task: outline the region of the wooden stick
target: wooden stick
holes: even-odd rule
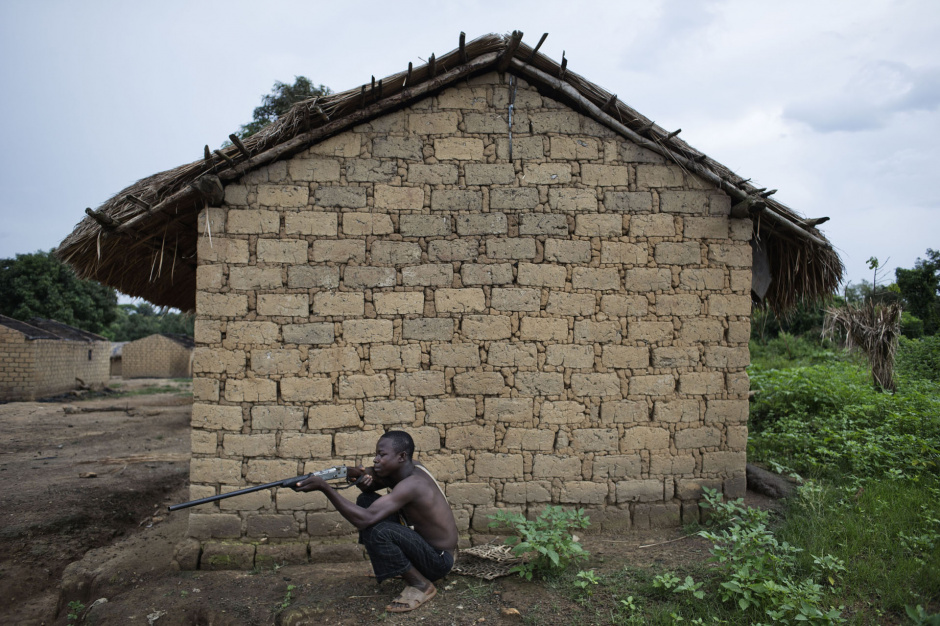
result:
[[[330,121],[330,117],[325,112],[318,104],[315,104],[313,108],[318,117],[322,119],[325,123]]]
[[[412,62],[409,62],[406,77],[404,82],[403,89],[409,87],[411,81],[412,75],[413,66]]]
[[[617,99],[617,95],[613,93],[610,97],[600,109],[605,112],[609,112],[610,108],[615,105]]]
[[[362,85],[360,95],[360,109],[365,108],[365,103],[366,85]]]
[[[655,122],[652,121],[648,123],[641,126],[636,132],[639,133],[645,133],[647,132],[655,126]]]
[[[236,147],[243,155],[246,159],[250,160],[251,156],[249,152],[238,136],[234,134],[230,134],[229,138]]]
[[[377,96],[374,98],[377,100],[381,99],[383,94],[383,81],[381,78],[378,82],[377,90],[378,88]]]
[[[682,129],[681,128],[670,133],[664,137],[663,137],[662,141],[668,141],[675,137],[680,133]]]
[[[778,191],[777,189],[774,189],[760,193],[761,197],[766,198],[774,194]]]
[[[732,206],[730,216],[736,219],[751,217],[751,211],[758,211],[766,208],[766,204],[752,196],[748,196],[744,199]]]
[[[522,40],[523,35],[523,31],[513,31],[507,44],[505,49],[502,53],[496,67],[496,71],[503,74],[508,68],[512,59]]]
[[[428,66],[429,78],[434,78],[436,73],[436,59],[434,54],[432,53],[429,58],[428,62]]]
[[[701,154],[693,157],[693,158],[696,162],[701,164],[702,163],[707,159],[707,155],[703,154]]]
[[[204,159],[207,165],[208,166],[212,167],[212,159],[210,150],[208,145],[204,145]]]
[[[534,59],[538,51],[546,39],[549,33],[547,32],[542,35],[537,44],[532,51],[528,59],[528,62],[531,63]]]
[[[152,205],[141,199],[134,196],[130,194],[125,194],[124,199],[134,204],[143,208],[148,212],[152,209]]]
[[[118,222],[109,216],[103,213],[103,211],[94,211],[90,208],[86,208],[85,213],[91,217],[95,221],[104,228],[108,230],[112,230],[121,225],[120,222]]]
[[[566,73],[567,64],[567,60],[565,56],[565,50],[563,52],[558,78],[559,80],[563,80]]]
[[[234,168],[236,165],[235,161],[223,153],[219,150],[215,150],[214,153],[223,159],[229,166]]]
[[[664,545],[678,541],[696,536],[697,535],[689,535],[687,536],[683,536],[675,539],[657,543],[638,546],[638,549],[642,549],[646,548],[659,546]]]
[[[822,217],[818,218],[813,218],[804,220],[804,224],[810,227],[814,227],[818,225],[826,222],[830,220],[830,217]]]
[[[459,37],[459,58],[461,63],[466,63],[468,59],[468,56],[466,51],[465,40],[466,37],[465,32],[461,31]]]

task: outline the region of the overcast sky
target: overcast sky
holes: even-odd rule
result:
[[[470,40],[485,33],[523,30],[530,46],[546,31],[550,33],[541,50],[558,61],[565,50],[569,69],[599,84],[668,130],[681,127],[684,140],[763,187],[780,189],[775,197],[807,217],[831,216],[822,228],[844,258],[850,280],[872,279],[865,260],[875,255],[892,268],[909,267],[930,248],[940,248],[940,204],[935,189],[940,152],[940,1],[884,0],[755,2],[751,0],[563,2],[330,2],[164,1],[3,1],[0,7],[0,116],[4,126],[0,174],[0,258],[56,247],[82,217],[85,206],[94,208],[135,180],[201,158],[204,143],[215,148],[246,121],[276,80],[290,82],[300,74],[340,92],[455,48],[462,29]]]

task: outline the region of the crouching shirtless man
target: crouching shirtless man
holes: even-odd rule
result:
[[[407,585],[402,592],[385,610],[391,612],[405,612],[414,610],[434,597],[437,591],[432,581],[443,578],[453,567],[458,535],[453,513],[439,485],[422,465],[413,461],[414,445],[412,437],[403,431],[388,431],[377,442],[373,468],[347,468],[347,480],[357,480],[362,493],[354,504],[341,496],[320,477],[312,476],[297,484],[297,491],[322,491],[341,514],[359,530],[360,543],[366,546],[378,582],[401,575]],[[389,494],[380,496],[374,492],[383,488],[389,489]]]

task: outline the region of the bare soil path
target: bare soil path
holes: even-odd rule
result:
[[[589,613],[567,593],[548,584],[526,583],[514,577],[489,582],[455,575],[440,583],[438,597],[414,613],[393,616],[383,610],[403,586],[400,580],[376,586],[367,562],[288,566],[268,571],[177,571],[172,564],[173,548],[185,535],[187,514],[164,514],[166,504],[187,500],[191,400],[188,383],[161,380],[125,381],[125,387],[164,387],[164,393],[61,402],[7,403],[0,407],[0,624],[115,624],[166,625],[307,624],[537,624],[610,623],[608,616]],[[629,568],[678,568],[705,561],[708,546],[699,538],[685,538],[681,528],[582,537],[592,559],[579,567],[610,576]],[[68,620],[68,602],[79,601],[86,607],[78,620]]]

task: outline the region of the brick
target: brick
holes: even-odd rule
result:
[[[312,310],[314,315],[343,317],[350,316],[361,316],[364,312],[364,297],[362,293],[333,292],[319,292],[314,295],[314,300]]]
[[[604,206],[609,211],[615,211],[633,214],[648,213],[652,211],[652,194],[647,191],[607,191],[604,195]]]
[[[565,184],[571,183],[571,166],[566,163],[544,163],[540,164],[530,163],[525,163],[523,169],[523,183],[530,185]]]
[[[275,185],[267,185],[263,184],[258,186],[257,197],[258,205],[279,208],[297,208],[304,207],[308,204],[309,198],[309,188],[305,186]]]
[[[312,154],[343,157],[349,158],[359,156],[361,145],[361,139],[359,135],[347,132],[330,138],[315,145],[309,149]]]
[[[381,320],[367,319],[365,320],[346,320],[343,324],[343,337],[346,342],[355,344],[368,343],[379,343],[392,341],[393,335],[393,324],[391,320]]]
[[[752,251],[751,246],[746,244],[710,244],[708,255],[709,261],[734,267],[750,267],[751,263]],[[750,280],[747,281],[749,287]]]
[[[584,374],[576,373],[571,375],[571,391],[577,397],[602,397],[619,396],[621,391],[621,383],[619,377],[615,374],[605,373],[600,373]]]
[[[720,445],[721,441],[721,433],[718,429],[707,427],[702,428],[689,428],[675,432],[675,445],[677,449],[688,449],[710,447],[716,447]]]
[[[255,406],[251,408],[251,425],[253,430],[280,430],[299,431],[304,422],[304,411],[303,407],[281,406],[268,406]]]
[[[460,239],[456,240],[434,240],[428,243],[428,258],[432,261],[450,262],[457,261],[472,261],[477,259],[479,252],[479,242],[475,239]]]
[[[567,274],[566,268],[562,266],[543,264],[520,263],[518,269],[517,282],[521,285],[547,287],[564,287]]]
[[[730,221],[730,239],[737,241],[748,241],[752,239],[755,231],[755,224],[750,218],[738,219],[731,219]]]
[[[469,163],[464,166],[466,184],[471,186],[478,185],[488,186],[489,185],[503,185],[512,184],[515,180],[515,172],[512,164],[483,164]]]
[[[554,402],[546,401],[542,403],[539,416],[541,424],[578,424],[584,421],[586,408],[582,403],[570,401],[556,401]]]
[[[193,378],[193,396],[195,400],[218,401],[219,397],[219,381],[214,379],[202,378]]]
[[[374,370],[393,369],[401,369],[403,365],[401,348],[397,346],[379,345],[370,347],[370,364]]]
[[[676,234],[675,218],[670,214],[658,213],[653,214],[633,215],[630,219],[629,234],[633,237],[674,237]]]
[[[226,381],[225,390],[225,400],[232,402],[265,402],[277,400],[277,383],[271,380],[250,378],[248,379],[231,379]]]
[[[402,338],[406,340],[437,341],[451,341],[454,334],[454,320],[446,318],[416,318],[412,319],[404,319],[402,325]]]
[[[489,505],[493,504],[495,497],[495,493],[492,487],[485,483],[465,483],[463,484],[454,484],[448,485],[446,491],[448,500],[452,506],[460,506],[464,504],[479,505]]]
[[[606,264],[631,265],[645,265],[647,262],[648,254],[646,244],[636,244],[619,242],[601,241],[601,263]]]
[[[744,452],[707,452],[702,454],[702,472],[705,474],[722,474],[727,475],[744,474],[745,470],[746,456]]]
[[[353,289],[367,289],[381,287],[392,287],[396,285],[397,275],[394,268],[359,266],[351,266],[344,269],[343,280],[346,287]]]
[[[432,364],[446,367],[471,368],[479,366],[481,362],[479,351],[479,347],[475,344],[436,344],[431,346],[431,360]]]
[[[671,342],[674,334],[674,325],[670,322],[649,322],[640,321],[628,323],[628,340],[637,342],[654,343],[658,343]]]
[[[549,205],[554,211],[579,212],[589,211],[590,212],[596,212],[598,206],[597,195],[595,189],[555,188],[551,188],[548,195]]]
[[[319,187],[314,194],[314,205],[322,207],[364,208],[367,204],[367,194],[365,187],[341,187]]]
[[[593,464],[593,479],[596,481],[609,478],[613,479],[620,478],[640,478],[642,463],[640,454],[634,454],[632,455],[617,455],[595,456]]]
[[[209,291],[220,290],[223,285],[223,267],[220,265],[201,265],[196,268],[196,282],[198,291]]]
[[[622,339],[620,326],[618,322],[596,322],[589,320],[576,321],[574,325],[574,341],[578,343],[619,343]]]
[[[619,451],[618,432],[616,428],[587,428],[585,429],[574,429],[572,433],[573,447],[577,450],[587,452],[615,452]]]
[[[452,108],[461,109],[469,109],[482,110],[487,108],[487,96],[488,88],[480,86],[474,86],[470,87],[460,87],[448,89],[437,95],[438,107],[444,109]]]
[[[227,217],[226,232],[233,234],[251,234],[278,233],[280,226],[279,212],[275,211],[243,209],[239,210],[230,210]]]
[[[521,428],[507,428],[507,429],[502,441],[502,446],[512,450],[521,450],[543,452],[549,452],[553,450],[555,439],[555,433],[550,430]]]
[[[319,378],[305,378],[283,377],[279,382],[280,392],[284,401],[289,402],[305,402],[328,401],[332,399],[332,384],[329,379]]]
[[[282,286],[281,268],[239,267],[231,267],[229,274],[229,285],[232,289],[239,290],[247,290],[270,289],[278,288]]]
[[[338,512],[310,512],[306,514],[305,523],[307,532],[311,537],[332,536],[341,536],[348,535],[355,532],[355,527],[351,526]]]
[[[438,134],[449,135],[457,133],[458,115],[456,112],[442,112],[438,113],[408,113],[407,126],[408,130],[419,135],[430,134]]]
[[[423,456],[421,462],[432,474],[439,482],[444,483],[466,479],[466,465],[464,457],[462,454],[446,455]]]
[[[224,203],[227,205],[247,205],[249,191],[247,185],[229,184],[224,187]],[[213,224],[212,231],[215,232],[219,232]],[[204,215],[203,217],[202,215],[200,221],[205,221]]]
[[[448,398],[446,399],[428,399],[424,402],[426,413],[425,421],[429,423],[434,423],[449,424],[473,421],[476,417],[476,404],[473,399],[459,398]]]
[[[346,161],[346,177],[349,182],[388,182],[393,180],[397,175],[398,170],[397,163],[393,160],[367,159],[352,159]]]
[[[672,289],[672,274],[668,269],[650,268],[644,268],[640,267],[625,270],[625,286],[627,291],[632,291],[645,293],[652,291],[668,291]]]
[[[336,289],[339,285],[339,267],[315,267],[302,265],[288,267],[288,287],[293,288],[309,288],[320,287],[330,289]]]
[[[418,243],[377,240],[371,244],[371,258],[373,263],[378,264],[397,265],[412,264],[420,262],[421,258],[421,249]]]
[[[536,247],[535,240],[530,238],[488,238],[486,241],[486,253],[488,258],[495,259],[530,259],[536,257]]]
[[[653,349],[653,366],[659,368],[669,368],[692,367],[698,364],[699,360],[699,352],[697,347],[657,347]]]
[[[402,284],[405,286],[423,286],[427,287],[431,286],[436,287],[453,285],[453,267],[449,264],[428,264],[402,268]]]
[[[679,392],[684,394],[695,395],[721,394],[724,390],[724,377],[722,373],[718,372],[689,372],[680,374],[679,383]]]
[[[553,341],[565,341],[568,337],[568,325],[567,320],[563,319],[524,317],[520,321],[520,339],[524,340],[532,340],[548,342]]]
[[[581,462],[580,458],[572,456],[562,456],[541,454],[534,457],[533,464],[532,475],[534,479],[545,478],[549,479],[553,478],[568,479],[581,476]]]
[[[700,245],[696,242],[675,243],[669,242],[660,243],[655,246],[654,258],[658,265],[696,265],[702,263],[702,254]]]
[[[630,378],[629,385],[629,389],[630,395],[641,395],[660,396],[672,394],[675,390],[676,386],[675,378],[671,375],[648,375],[646,376],[634,376]]]
[[[340,398],[347,399],[357,399],[375,397],[382,397],[390,395],[390,382],[388,376],[384,374],[368,375],[355,375],[340,376],[338,382],[338,393]]]
[[[200,568],[208,571],[233,570],[247,570],[252,568],[255,555],[255,546],[250,544],[209,542],[204,545],[200,559]]]
[[[372,143],[372,156],[380,158],[399,158],[420,161],[423,157],[423,143],[420,138],[415,136],[409,137],[397,137],[381,136],[375,138]]]
[[[551,502],[552,498],[551,489],[551,483],[546,481],[531,481],[523,483],[516,483],[508,482],[503,486],[502,501],[509,503],[544,503]]]
[[[645,423],[649,421],[649,408],[645,401],[627,400],[622,400],[617,402],[605,402],[601,404],[601,421],[606,424],[626,424]]]
[[[696,295],[678,294],[680,295],[658,295],[656,301],[656,314],[659,316],[685,316],[689,317],[701,315],[702,309],[702,300]]]
[[[464,190],[433,190],[431,198],[431,209],[437,211],[447,210],[462,211],[480,211],[482,208],[482,195],[480,191]]]
[[[551,158],[557,160],[595,160],[599,158],[598,143],[596,139],[575,137],[552,136],[550,139],[550,150]]]
[[[287,161],[287,166],[290,177],[295,182],[319,182],[340,181],[340,162],[335,159],[311,158],[295,158]]]
[[[625,166],[600,165],[590,164],[584,164],[581,168],[581,179],[584,184],[595,187],[612,187],[616,186],[625,187],[630,184],[630,168]]]
[[[247,264],[249,260],[248,240],[238,239],[229,239],[222,237],[214,237],[211,242],[208,238],[199,238],[197,245],[197,257],[201,263],[210,262],[237,264]],[[197,298],[201,295],[197,293]]]
[[[461,277],[464,285],[484,285],[505,284],[512,283],[514,279],[512,271],[512,265],[508,263],[498,264],[473,264],[465,263],[461,269]]]
[[[455,218],[456,227],[458,235],[462,236],[477,235],[491,235],[506,234],[508,230],[507,216],[503,213],[484,213],[482,214],[460,215]]]
[[[685,185],[685,176],[682,168],[676,165],[656,165],[642,164],[637,166],[637,187],[641,189],[665,187],[681,187]]]
[[[454,375],[453,382],[454,389],[458,394],[465,395],[499,395],[503,393],[507,390],[503,376],[497,372],[468,372]]]
[[[565,216],[554,214],[535,214],[523,214],[520,218],[519,231],[520,235],[529,235],[568,236],[568,225]],[[491,207],[492,205],[492,195],[496,190],[491,193]],[[536,192],[533,188],[531,191]]]
[[[364,419],[365,423],[374,424],[412,424],[415,420],[415,415],[416,411],[414,402],[399,400],[385,401],[366,402],[364,406]]]
[[[705,349],[705,357],[704,361],[707,366],[717,368],[726,369],[743,368],[750,364],[750,355],[748,347],[736,347],[710,346]]]
[[[556,316],[590,316],[595,313],[596,299],[593,294],[580,294],[552,291],[549,295],[546,311],[550,314]]]
[[[384,235],[395,231],[390,216],[386,214],[377,214],[361,212],[348,212],[343,215],[343,234],[350,236]]]
[[[247,296],[243,295],[229,294],[217,294],[201,292],[196,292],[196,306],[202,316],[211,317],[243,317],[247,312]]]
[[[585,264],[591,262],[591,245],[590,241],[582,240],[571,240],[547,239],[545,242],[545,250],[544,254],[546,261],[565,263],[581,263]]]
[[[625,430],[621,442],[621,451],[636,450],[646,450],[665,449],[669,447],[670,437],[670,431],[664,428],[644,426],[637,426]]]
[[[483,478],[521,479],[523,476],[523,459],[522,455],[516,454],[497,454],[481,452],[477,452],[474,462],[474,475]]]
[[[434,140],[434,145],[435,157],[440,160],[469,160],[482,161],[484,158],[484,148],[482,139],[458,137],[447,137]]]
[[[460,323],[461,327],[461,332],[466,339],[490,341],[510,338],[512,334],[511,323],[509,316],[492,315],[480,316],[469,315],[463,317]]]
[[[510,423],[514,423],[530,421],[533,416],[533,404],[532,399],[520,398],[485,398],[484,419],[489,422],[497,421]]]
[[[660,211],[665,212],[689,214],[706,214],[708,211],[708,195],[702,191],[659,191],[660,203]]]
[[[646,347],[638,347],[611,345],[604,345],[601,362],[604,366],[609,368],[630,369],[646,369],[649,365],[649,349]]]
[[[559,396],[564,393],[564,382],[563,375],[559,373],[527,372],[519,372],[514,375],[515,389],[519,395],[546,396]]]
[[[243,423],[243,414],[240,406],[224,406],[194,403],[191,418],[193,428],[203,428],[211,430],[241,430]]]
[[[269,349],[267,350],[251,350],[250,364],[252,371],[261,374],[293,374],[302,371],[303,367],[299,351],[290,349],[280,350]]]
[[[532,134],[538,135],[549,133],[578,134],[581,128],[579,116],[575,111],[568,109],[561,109],[556,111],[533,113],[529,114]]]
[[[516,342],[511,343],[493,342],[489,344],[486,362],[495,367],[533,367],[537,365],[537,349],[535,344],[520,343]]]
[[[354,405],[344,404],[346,405],[318,405],[310,407],[308,417],[308,427],[312,429],[328,429],[350,427],[359,427],[362,423],[359,414]]]
[[[439,185],[444,184],[456,184],[458,177],[458,168],[456,164],[436,164],[428,165],[412,163],[408,165],[407,181],[412,183],[421,184]]]
[[[308,359],[309,369],[311,373],[328,373],[348,371],[356,371],[360,369],[360,361],[355,348],[351,347],[332,347],[334,348],[314,349],[308,350]]]
[[[751,299],[749,295],[723,295],[713,294],[708,297],[708,311],[710,316],[736,316],[749,317],[751,313]]]
[[[307,324],[284,324],[282,328],[284,343],[329,345],[334,342],[334,328],[332,323],[309,323]]]
[[[749,405],[747,400],[708,400],[706,404],[705,423],[708,424],[723,423],[728,424],[741,424],[747,422],[748,416]]]
[[[724,335],[724,329],[720,321],[715,319],[695,318],[682,321],[682,325],[677,337],[684,342],[717,342],[722,340]]]
[[[272,322],[238,322],[232,321],[227,324],[226,335],[226,345],[239,344],[264,344],[264,345],[276,343],[278,334],[278,325]]]
[[[442,395],[445,391],[444,373],[441,371],[420,371],[416,372],[399,373],[396,377],[395,382],[395,394],[397,398],[414,397],[422,397],[438,395]]]
[[[727,386],[727,390],[730,395],[737,396],[746,396],[750,389],[748,373],[745,370],[740,372],[726,372]]]
[[[621,285],[620,275],[618,270],[614,268],[593,268],[577,267],[572,270],[572,288],[577,289],[602,290],[619,290]]]
[[[695,470],[695,458],[690,454],[671,456],[664,454],[654,454],[650,456],[650,474],[671,476],[685,474],[692,474]]]
[[[533,209],[537,207],[539,203],[538,189],[522,187],[524,188],[495,188],[490,190],[489,195],[489,205],[491,209],[503,210],[506,209],[518,210],[523,209]]]
[[[300,316],[305,317],[309,315],[310,308],[308,294],[259,294],[257,298],[257,311],[259,315],[268,316]]]
[[[227,433],[223,439],[223,450],[225,455],[230,456],[256,457],[259,456],[270,456],[274,455],[276,447],[276,439],[274,434],[250,435],[235,434]]]
[[[721,217],[689,217],[684,219],[683,235],[688,239],[727,239],[729,234],[729,219]]]
[[[551,366],[578,369],[588,369],[594,367],[594,346],[564,345],[553,344],[546,347],[546,364]]]
[[[423,237],[446,236],[452,233],[451,219],[449,216],[427,215],[402,215],[399,219],[399,230],[402,235],[406,237]]]
[[[466,129],[466,132],[474,134],[497,134],[501,135],[509,133],[509,119],[507,114],[503,112],[488,112],[479,113],[464,113],[463,117]],[[517,117],[512,121],[516,124],[528,124]],[[522,115],[517,113],[517,116]]]
[[[373,301],[377,315],[397,315],[420,314],[424,311],[424,294],[421,292],[382,292],[373,294]]]
[[[193,372],[238,374],[245,370],[246,360],[246,352],[239,350],[220,350],[197,347],[193,353]]]
[[[315,240],[313,243],[311,256],[314,262],[324,262],[345,263],[352,262],[361,263],[365,261],[365,244],[364,240],[350,239],[344,240]]]
[[[664,484],[662,479],[646,479],[644,480],[628,480],[617,482],[616,487],[616,498],[617,502],[655,502],[662,501],[664,497]]]
[[[238,515],[230,514],[205,514],[193,513],[189,515],[187,535],[198,539],[219,538],[236,538],[241,536],[241,519]]]

